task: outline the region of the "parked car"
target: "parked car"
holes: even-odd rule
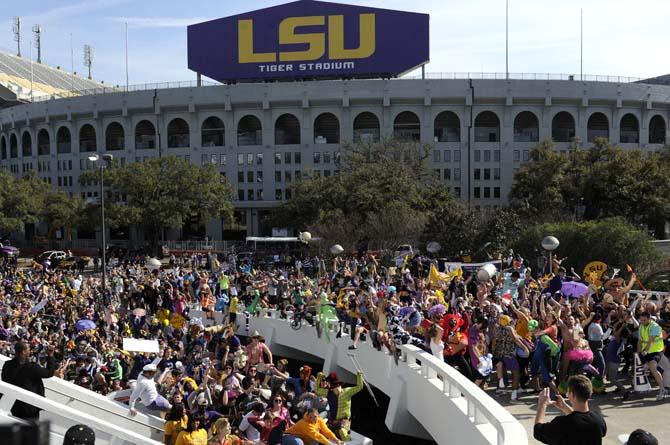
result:
[[[68,257],[68,253],[64,251],[54,250],[50,250],[42,253],[38,255],[34,260],[41,265],[44,261],[49,260],[51,264],[51,267],[56,267],[60,262]]]
[[[8,241],[4,241],[6,242],[0,243],[0,254],[2,257],[9,258],[18,257],[19,253],[20,253],[19,249],[15,247],[10,245]]]

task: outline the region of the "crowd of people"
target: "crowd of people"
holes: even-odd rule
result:
[[[400,345],[412,344],[444,360],[482,388],[488,387],[515,403],[532,393],[575,394],[583,399],[585,380],[596,393],[611,390],[629,397],[636,353],[658,387],[657,399],[662,401],[666,394],[659,365],[669,351],[665,334],[670,322],[670,300],[630,296],[636,276],[604,276],[600,285],[591,284],[580,294],[568,293],[564,284],[584,281],[572,270],[568,271],[556,260],[542,273],[535,273],[518,254],[500,261],[500,270],[485,279],[475,273],[436,273],[436,267],[426,256],[405,257],[396,263],[384,264],[373,255],[361,253],[327,258],[293,258],[279,255],[276,262],[256,266],[251,258],[239,262],[232,257],[218,259],[211,255],[172,256],[163,268],[145,268],[144,258],[137,256],[113,263],[108,272],[108,289],[103,293],[99,276],[45,268],[22,268],[6,264],[0,271],[0,353],[16,358],[3,368],[3,379],[20,385],[26,377],[16,370],[32,361],[43,366],[38,378],[54,375],[101,394],[129,390],[129,416],[141,411],[165,417],[165,444],[340,444],[350,439],[352,396],[364,388],[361,374],[354,387],[345,387],[335,374],[323,375],[306,363],[293,367],[284,359],[275,357],[258,332],[248,332],[248,339],[237,337],[237,328],[264,308],[278,309],[290,321],[299,315],[321,333],[332,320],[339,326],[338,337],[350,336],[352,351],[365,342],[398,359]],[[123,338],[157,340],[159,354],[133,353],[123,350]],[[35,418],[37,411],[17,403],[11,412],[23,418]],[[224,324],[204,323],[216,313],[223,313]],[[189,315],[196,309],[203,312],[205,320]],[[300,368],[293,376],[288,368]]]

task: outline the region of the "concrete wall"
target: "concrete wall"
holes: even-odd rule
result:
[[[112,122],[124,127],[125,149],[112,152],[116,158],[126,163],[139,162],[151,157],[170,154],[186,158],[197,164],[215,162],[219,171],[226,176],[242,195],[235,203],[235,208],[246,215],[248,234],[258,234],[260,214],[285,199],[289,184],[287,173],[294,182],[297,172],[318,171],[322,174],[334,174],[341,168],[333,161],[341,145],[354,139],[353,121],[361,112],[370,111],[379,118],[381,136],[392,137],[396,115],[409,110],[420,120],[420,139],[440,152],[439,158],[429,157],[430,166],[450,190],[474,206],[493,207],[505,205],[515,172],[527,159],[528,153],[538,142],[515,142],[514,121],[520,112],[531,111],[538,120],[538,140],[552,138],[552,121],[557,112],[566,111],[574,118],[576,137],[586,144],[589,118],[595,112],[602,112],[608,119],[610,142],[620,143],[620,118],[629,113],[637,117],[640,144],[621,144],[627,148],[639,146],[649,150],[659,150],[664,144],[649,144],[649,121],[659,115],[667,129],[670,106],[670,86],[571,81],[521,80],[430,80],[400,79],[264,83],[182,88],[102,94],[27,104],[0,110],[0,145],[4,139],[8,152],[10,135],[15,134],[18,140],[18,158],[0,159],[0,166],[20,175],[31,169],[56,186],[61,177],[61,189],[95,199],[96,187],[81,187],[78,183],[79,172],[91,167],[86,161],[87,153],[79,153],[79,131],[84,124],[91,124],[96,130],[98,152],[105,152],[105,131]],[[314,138],[314,121],[324,112],[335,114],[340,125],[340,144],[316,144]],[[434,142],[434,119],[443,111],[451,111],[459,117],[460,142]],[[293,114],[300,123],[300,145],[275,145],[275,121],[283,113]],[[499,120],[500,141],[495,142],[475,142],[474,120],[483,111],[493,112]],[[237,130],[240,120],[250,114],[262,122],[262,143],[250,146],[238,146]],[[200,127],[210,115],[220,118],[225,126],[225,146],[202,147]],[[160,135],[160,149],[136,149],[134,131],[141,119],[152,122]],[[168,125],[175,118],[184,119],[189,126],[189,147],[168,149]],[[56,133],[61,126],[71,130],[73,153],[57,154]],[[50,137],[50,155],[37,156],[37,133],[46,128]],[[26,131],[32,135],[32,157],[22,158],[21,136]],[[208,226],[208,236],[220,240],[222,224],[217,221]],[[556,143],[557,150],[567,150],[569,143]],[[314,153],[321,153],[321,163],[314,163]],[[324,153],[329,153],[330,162],[323,164]],[[283,162],[288,153],[291,157],[291,164]],[[480,170],[481,178],[475,179],[475,169]],[[301,160],[297,165],[294,156],[299,153]],[[281,156],[281,163],[275,163],[275,155]],[[486,168],[491,179],[484,179]],[[244,181],[237,181],[241,171]]]

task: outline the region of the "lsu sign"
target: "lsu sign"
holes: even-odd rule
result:
[[[222,82],[235,81],[356,77],[391,77],[400,75],[429,61],[429,15],[347,5],[311,0],[301,0],[295,2],[188,26],[188,68],[196,72]]]

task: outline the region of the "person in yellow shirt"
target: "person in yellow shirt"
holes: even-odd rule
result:
[[[187,428],[179,433],[175,445],[207,445],[208,438],[206,430],[202,426],[201,417],[193,416],[188,419]]]
[[[185,415],[183,404],[174,404],[166,416],[166,420],[164,428],[164,436],[163,443],[166,445],[175,445],[178,436],[180,432],[186,429],[188,422],[188,416]]]
[[[282,439],[282,445],[311,445],[315,443],[326,445],[330,445],[334,444],[341,445],[345,443],[338,439],[333,432],[329,429],[324,420],[320,417],[317,409],[313,408],[306,411],[302,419],[294,425],[286,430],[284,437]]]

